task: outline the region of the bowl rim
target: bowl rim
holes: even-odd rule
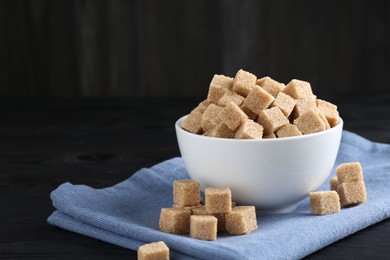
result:
[[[342,118],[340,116],[337,125],[329,129],[324,130],[319,132],[298,136],[287,137],[279,138],[255,139],[243,139],[225,138],[221,138],[211,137],[195,134],[187,131],[181,128],[182,123],[188,115],[188,114],[181,117],[175,122],[175,126],[176,132],[180,132],[181,134],[189,136],[193,138],[199,138],[205,140],[210,140],[224,142],[231,142],[235,143],[242,142],[257,142],[261,143],[270,142],[279,142],[296,140],[303,139],[307,139],[313,137],[327,134],[332,132],[337,131],[341,128],[341,130],[342,130],[344,122]]]

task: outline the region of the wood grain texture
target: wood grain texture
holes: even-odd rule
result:
[[[300,1],[212,0],[189,1],[171,0],[164,1],[154,0],[115,1],[103,0],[17,0],[0,2],[1,21],[0,26],[0,97],[89,97],[204,96],[213,74],[220,73],[233,76],[239,68],[244,68],[260,76],[269,75],[285,83],[294,78],[304,79],[311,82],[316,92],[390,92],[390,3],[384,0],[372,1],[316,1],[304,0]]]
[[[0,222],[0,259],[18,259],[22,258],[47,259],[136,259],[136,252],[128,250],[48,225],[46,219],[54,209],[49,196],[51,191],[64,182],[88,185],[97,188],[109,187],[126,179],[142,167],[149,167],[164,160],[180,155],[175,136],[174,123],[180,117],[188,113],[201,99],[181,98],[171,99],[161,98],[121,99],[0,99],[0,203],[1,207]],[[357,133],[373,141],[390,143],[390,95],[351,95],[322,95],[321,97],[338,105],[340,113],[344,120],[344,128]],[[355,259],[386,259],[390,254],[390,218],[328,246],[307,257],[307,259],[325,259],[332,258]]]

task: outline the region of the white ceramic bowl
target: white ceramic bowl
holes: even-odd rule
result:
[[[175,125],[179,148],[186,168],[191,178],[199,182],[203,191],[207,187],[231,187],[233,200],[242,205],[254,205],[261,210],[271,210],[277,212],[288,212],[294,210],[298,202],[308,196],[309,192],[314,191],[323,184],[330,174],[338,152],[343,128],[343,122],[341,118],[336,126],[328,130],[303,136],[274,139],[254,139],[250,140],[217,138],[207,137],[190,133],[180,128],[185,116],[177,121]]]

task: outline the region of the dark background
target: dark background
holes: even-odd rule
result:
[[[206,96],[209,83],[213,74],[220,73],[233,76],[238,69],[243,68],[259,76],[268,75],[286,84],[293,77],[311,82],[315,93],[390,93],[390,1],[315,1],[307,0],[295,1],[221,0],[217,1],[209,0],[184,1],[178,0],[136,0],[132,1],[118,0],[114,1],[94,0],[31,0],[0,1],[0,97],[202,97]]]

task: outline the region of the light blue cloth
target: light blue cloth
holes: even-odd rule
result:
[[[159,231],[160,208],[172,206],[172,184],[175,179],[189,179],[181,158],[174,158],[156,165],[149,169],[142,169],[126,180],[114,186],[102,189],[94,189],[88,186],[65,183],[59,186],[51,195],[56,210],[48,219],[49,223],[56,226],[130,249],[135,250],[142,244],[162,240],[170,247],[172,258],[186,259],[190,258],[213,259],[296,259],[301,258],[336,241],[389,217],[390,213],[390,145],[371,142],[355,134],[344,131],[340,148],[335,165],[346,162],[358,161],[362,164],[368,197],[367,202],[355,207],[342,209],[339,213],[321,216],[315,216],[310,213],[309,199],[302,200],[294,213],[258,216],[258,229],[247,235],[241,236],[232,236],[225,233],[218,234],[217,241],[204,241],[193,239],[188,236],[168,234]],[[329,180],[320,189],[329,190]],[[335,175],[334,168],[330,177]]]

